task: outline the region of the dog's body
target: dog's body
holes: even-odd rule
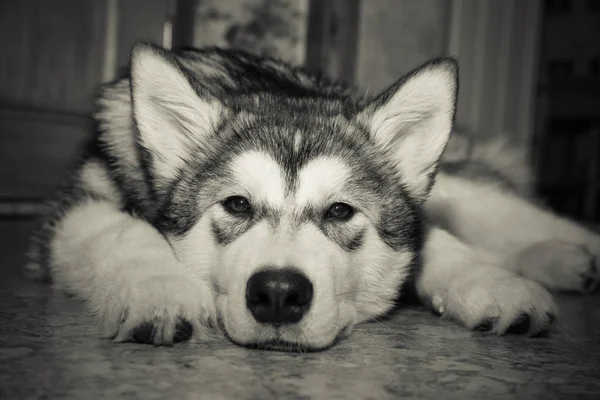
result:
[[[533,335],[549,328],[556,310],[551,295],[542,287],[589,292],[599,279],[593,258],[600,254],[600,237],[576,224],[546,211],[530,202],[531,180],[525,156],[503,142],[476,143],[455,134],[446,148],[452,128],[456,95],[456,66],[451,60],[436,60],[411,73],[371,102],[356,100],[350,90],[284,64],[238,52],[213,49],[172,53],[141,43],[132,53],[131,76],[107,86],[99,99],[98,133],[54,205],[54,211],[34,239],[28,272],[51,277],[54,285],[85,300],[97,318],[105,335],[120,341],[132,340],[162,344],[203,337],[214,321],[238,344],[313,349],[327,348],[357,323],[377,317],[391,309],[402,288],[410,285],[426,305],[469,328],[485,328],[500,334],[514,329]]]

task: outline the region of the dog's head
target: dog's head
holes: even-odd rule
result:
[[[357,323],[388,312],[407,278],[421,247],[422,228],[421,207],[433,183],[437,165],[452,128],[457,87],[456,63],[447,59],[430,62],[406,76],[361,109],[343,99],[330,96],[296,97],[257,92],[215,97],[167,51],[142,44],[133,50],[131,72],[133,112],[149,178],[163,206],[155,225],[167,236],[180,260],[211,283],[223,330],[238,344],[306,349],[326,348]]]

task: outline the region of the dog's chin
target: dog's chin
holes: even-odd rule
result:
[[[277,334],[274,338],[270,339],[244,342],[236,339],[230,335],[221,323],[225,335],[233,344],[246,348],[256,350],[305,353],[320,352],[328,350],[332,348],[345,338],[347,337],[350,331],[350,327],[345,328],[341,331],[331,340],[329,342],[317,344],[299,340],[291,340],[283,338],[282,336]]]
[[[227,324],[220,317],[218,323],[221,330],[224,334],[226,338],[236,345],[250,349],[287,352],[299,352],[303,353],[324,351],[330,349],[349,336],[353,326],[350,324],[343,327],[340,331],[336,332],[332,335],[322,336],[315,338],[310,338],[295,326],[284,326],[280,327],[266,326],[260,324],[256,324],[255,329],[249,329],[253,332],[246,330],[243,335],[237,335],[227,328]]]
[[[247,348],[256,350],[273,351],[283,352],[312,353],[320,352],[328,350],[336,345],[341,340],[335,340],[325,346],[317,347],[304,344],[284,341],[273,340],[260,343],[237,343],[233,341],[234,344]]]

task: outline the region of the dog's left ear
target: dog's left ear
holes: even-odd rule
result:
[[[411,72],[377,97],[357,117],[360,122],[367,126],[373,140],[383,148],[398,167],[402,181],[415,199],[424,200],[431,188],[439,160],[449,139],[453,125],[458,87],[458,67],[456,61],[450,57],[431,61]]]

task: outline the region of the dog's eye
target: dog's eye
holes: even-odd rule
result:
[[[347,204],[338,202],[331,205],[326,214],[326,218],[328,219],[340,221],[345,221],[349,220],[353,216],[355,212],[354,208]]]
[[[235,215],[239,215],[248,214],[251,212],[251,208],[249,202],[245,197],[239,196],[231,196],[222,203],[225,210],[231,214]]]

